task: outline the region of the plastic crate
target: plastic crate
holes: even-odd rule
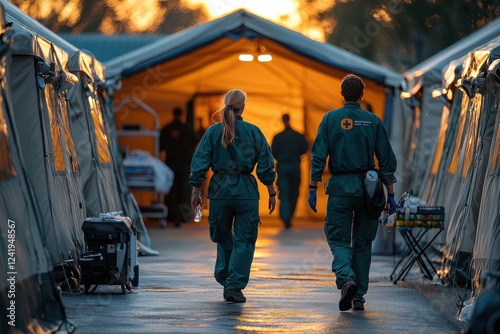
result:
[[[395,220],[396,227],[412,227],[435,228],[444,228],[444,222],[445,216],[444,207],[440,206],[418,206],[416,212],[410,212],[408,221],[405,219],[405,215],[404,208],[397,208],[396,213],[396,222]]]

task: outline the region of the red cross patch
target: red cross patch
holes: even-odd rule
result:
[[[340,123],[342,129],[347,130],[353,129],[352,128],[354,123],[352,119],[348,118],[343,118]]]

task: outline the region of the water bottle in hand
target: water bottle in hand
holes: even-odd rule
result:
[[[379,223],[380,223],[385,226],[387,222],[387,220],[389,216],[388,211],[386,210],[384,210],[379,218]]]
[[[203,212],[200,205],[198,205],[195,209],[194,216],[194,220],[195,222],[199,222],[201,221]]]
[[[396,217],[396,213],[390,215],[388,214],[387,213],[383,220],[381,220],[382,225],[385,227],[393,227],[395,223]],[[382,219],[382,216],[381,217]]]

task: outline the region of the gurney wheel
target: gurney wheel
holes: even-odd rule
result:
[[[139,265],[135,265],[134,268],[134,277],[131,281],[133,287],[137,287],[139,283]]]
[[[121,286],[122,294],[125,294],[126,292],[127,289],[130,293],[132,291],[129,285],[122,284]]]

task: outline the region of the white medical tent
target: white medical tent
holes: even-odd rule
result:
[[[248,93],[248,100],[243,119],[259,126],[269,142],[282,128],[281,116],[285,113],[290,114],[292,127],[305,134],[311,144],[314,139],[319,123],[325,112],[343,106],[343,100],[340,94],[340,81],[346,74],[353,73],[362,77],[366,84],[364,107],[370,109],[382,119],[393,138],[398,137],[391,132],[401,132],[399,88],[402,79],[399,74],[328,43],[320,43],[244,10],[238,10],[219,19],[180,31],[143,47],[106,62],[106,76],[108,80],[120,81],[121,89],[114,94],[115,105],[127,99],[137,99],[154,109],[158,115],[161,127],[173,119],[171,110],[178,105],[186,111],[185,120],[197,130],[201,125],[205,128],[212,124],[211,116],[221,105],[222,94],[233,88],[240,88]],[[116,119],[118,131],[131,124],[136,125],[142,130],[155,128],[155,124],[138,105],[131,104],[117,111]],[[298,217],[313,216],[306,204],[309,158],[305,156],[302,162],[302,185],[296,213]],[[120,145],[128,150],[141,149],[154,153],[154,143],[151,138],[119,138]],[[326,196],[319,191],[318,205],[319,213],[316,217],[324,217]],[[241,54],[245,54],[253,61],[240,61]],[[266,213],[265,202],[261,207],[261,214]],[[258,60],[267,57],[267,63]],[[325,172],[324,181],[329,177]],[[396,150],[401,149],[394,143]]]

